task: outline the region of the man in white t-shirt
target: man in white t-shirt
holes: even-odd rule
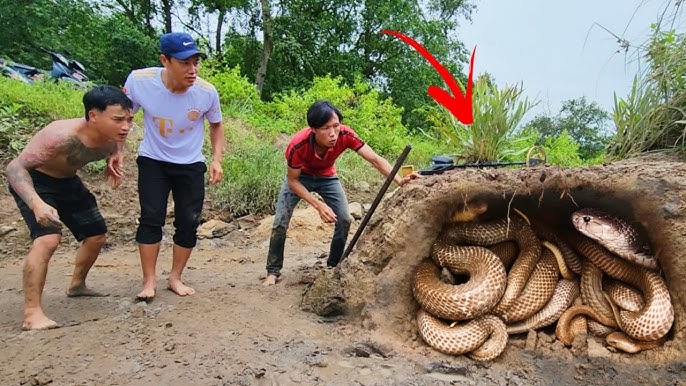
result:
[[[126,80],[124,91],[134,104],[134,112],[141,107],[144,112],[144,138],[140,145],[137,159],[139,199],[141,209],[140,220],[136,235],[143,274],[143,289],[137,296],[138,300],[151,301],[156,293],[156,266],[166,215],[168,195],[171,191],[174,200],[175,226],[172,267],[168,279],[168,289],[181,296],[191,295],[196,291],[181,281],[181,276],[197,240],[197,228],[200,221],[205,191],[204,176],[207,168],[202,151],[204,139],[204,118],[209,122],[212,157],[209,167],[209,183],[215,184],[219,183],[223,175],[221,160],[225,137],[218,93],[210,83],[198,77],[199,60],[206,55],[199,51],[193,38],[185,33],[167,33],[160,38],[160,60],[164,67],[148,68],[132,71]],[[112,175],[121,176],[122,155],[111,159],[108,166]]]

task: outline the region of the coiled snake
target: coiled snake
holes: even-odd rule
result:
[[[567,328],[577,314],[595,315],[594,319],[608,327],[619,327],[623,332],[609,334],[607,342],[625,351],[636,350],[656,345],[663,340],[673,323],[674,314],[669,293],[662,277],[650,270],[657,268],[657,261],[643,245],[639,245],[634,229],[622,222],[612,223],[614,217],[590,210],[579,210],[572,215],[572,223],[585,237],[578,234],[569,238],[570,243],[586,260],[577,262],[575,273],[597,269],[592,277],[581,283],[565,275],[566,279],[559,280],[559,271],[553,262],[561,260],[558,249],[555,256],[546,248],[542,254],[540,241],[528,223],[520,218],[513,217],[485,222],[464,222],[448,224],[438,237],[432,249],[431,259],[420,263],[414,277],[413,293],[421,307],[417,317],[419,335],[433,348],[448,354],[466,354],[477,360],[491,360],[501,354],[507,344],[507,334],[516,334],[554,323],[560,318],[563,328]],[[581,289],[582,293],[599,286],[602,273],[620,281],[631,284],[644,294],[644,302],[631,310],[621,309],[598,290],[590,301],[594,306],[580,305],[572,306]],[[520,253],[508,273],[499,257],[486,248],[508,240],[516,242]],[[451,272],[470,276],[466,283],[455,285],[445,283],[441,280],[439,267],[448,268]],[[620,253],[635,265],[615,256],[606,249]],[[453,328],[440,320],[463,322]],[[571,337],[559,334],[567,345]],[[605,249],[592,241],[588,237],[604,244]],[[642,341],[650,341],[641,347]],[[567,312],[574,309],[574,314]]]

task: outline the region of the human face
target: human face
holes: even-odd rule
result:
[[[315,141],[318,146],[322,148],[330,148],[334,146],[337,140],[340,133],[340,122],[338,116],[333,112],[332,115],[325,125],[317,128],[313,128],[315,135]]]
[[[117,142],[124,142],[133,125],[133,115],[130,109],[125,108],[120,105],[111,105],[101,112],[94,109],[89,111],[89,120],[97,127],[100,134],[110,140]]]
[[[180,88],[184,89],[193,86],[197,78],[200,61],[200,55],[195,55],[183,60],[178,59],[171,57],[168,58],[162,54],[161,60],[167,71],[167,79],[173,84],[175,88]]]

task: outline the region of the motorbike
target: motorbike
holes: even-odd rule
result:
[[[79,61],[68,59],[66,57],[59,53],[48,50],[44,48],[40,49],[51,56],[53,66],[49,76],[55,80],[62,80],[70,82],[83,87],[88,82],[88,78],[85,74],[85,68]]]
[[[50,55],[52,59],[52,69],[48,71],[31,66],[7,60],[0,59],[0,71],[3,75],[26,83],[31,84],[38,80],[51,78],[56,81],[66,81],[80,87],[86,87],[89,78],[85,75],[85,67],[78,61],[69,59],[59,53],[42,48],[39,48],[44,52]]]
[[[3,59],[0,59],[0,72],[4,76],[29,84],[31,84],[45,76],[45,71],[33,67]]]

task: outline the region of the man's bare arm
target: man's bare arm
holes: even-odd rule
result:
[[[107,162],[106,175],[114,179],[113,186],[123,179],[123,152],[124,142],[116,142],[113,153],[107,158]]]
[[[29,171],[44,165],[51,160],[58,154],[58,150],[60,146],[64,141],[64,135],[58,130],[54,130],[49,126],[38,132],[19,155],[9,163],[6,169],[6,175],[9,183],[15,191],[32,210],[37,200],[41,200],[36,193]]]
[[[222,156],[224,147],[225,139],[224,127],[222,122],[215,123],[210,123],[210,139],[212,147],[212,160],[210,164],[209,176],[210,178],[210,184],[215,185],[221,181],[223,175],[222,162]]]
[[[212,160],[221,162],[224,149],[225,145],[225,137],[224,126],[222,122],[218,122],[216,123],[210,123],[210,140],[212,148]]]
[[[389,162],[384,158],[378,155],[370,146],[365,144],[362,148],[358,149],[357,153],[370,163],[380,172],[385,176],[387,176],[391,173],[393,168]],[[419,174],[415,172],[403,177],[398,174],[393,176],[393,180],[398,186],[402,186],[406,183],[411,180],[419,177]]]

